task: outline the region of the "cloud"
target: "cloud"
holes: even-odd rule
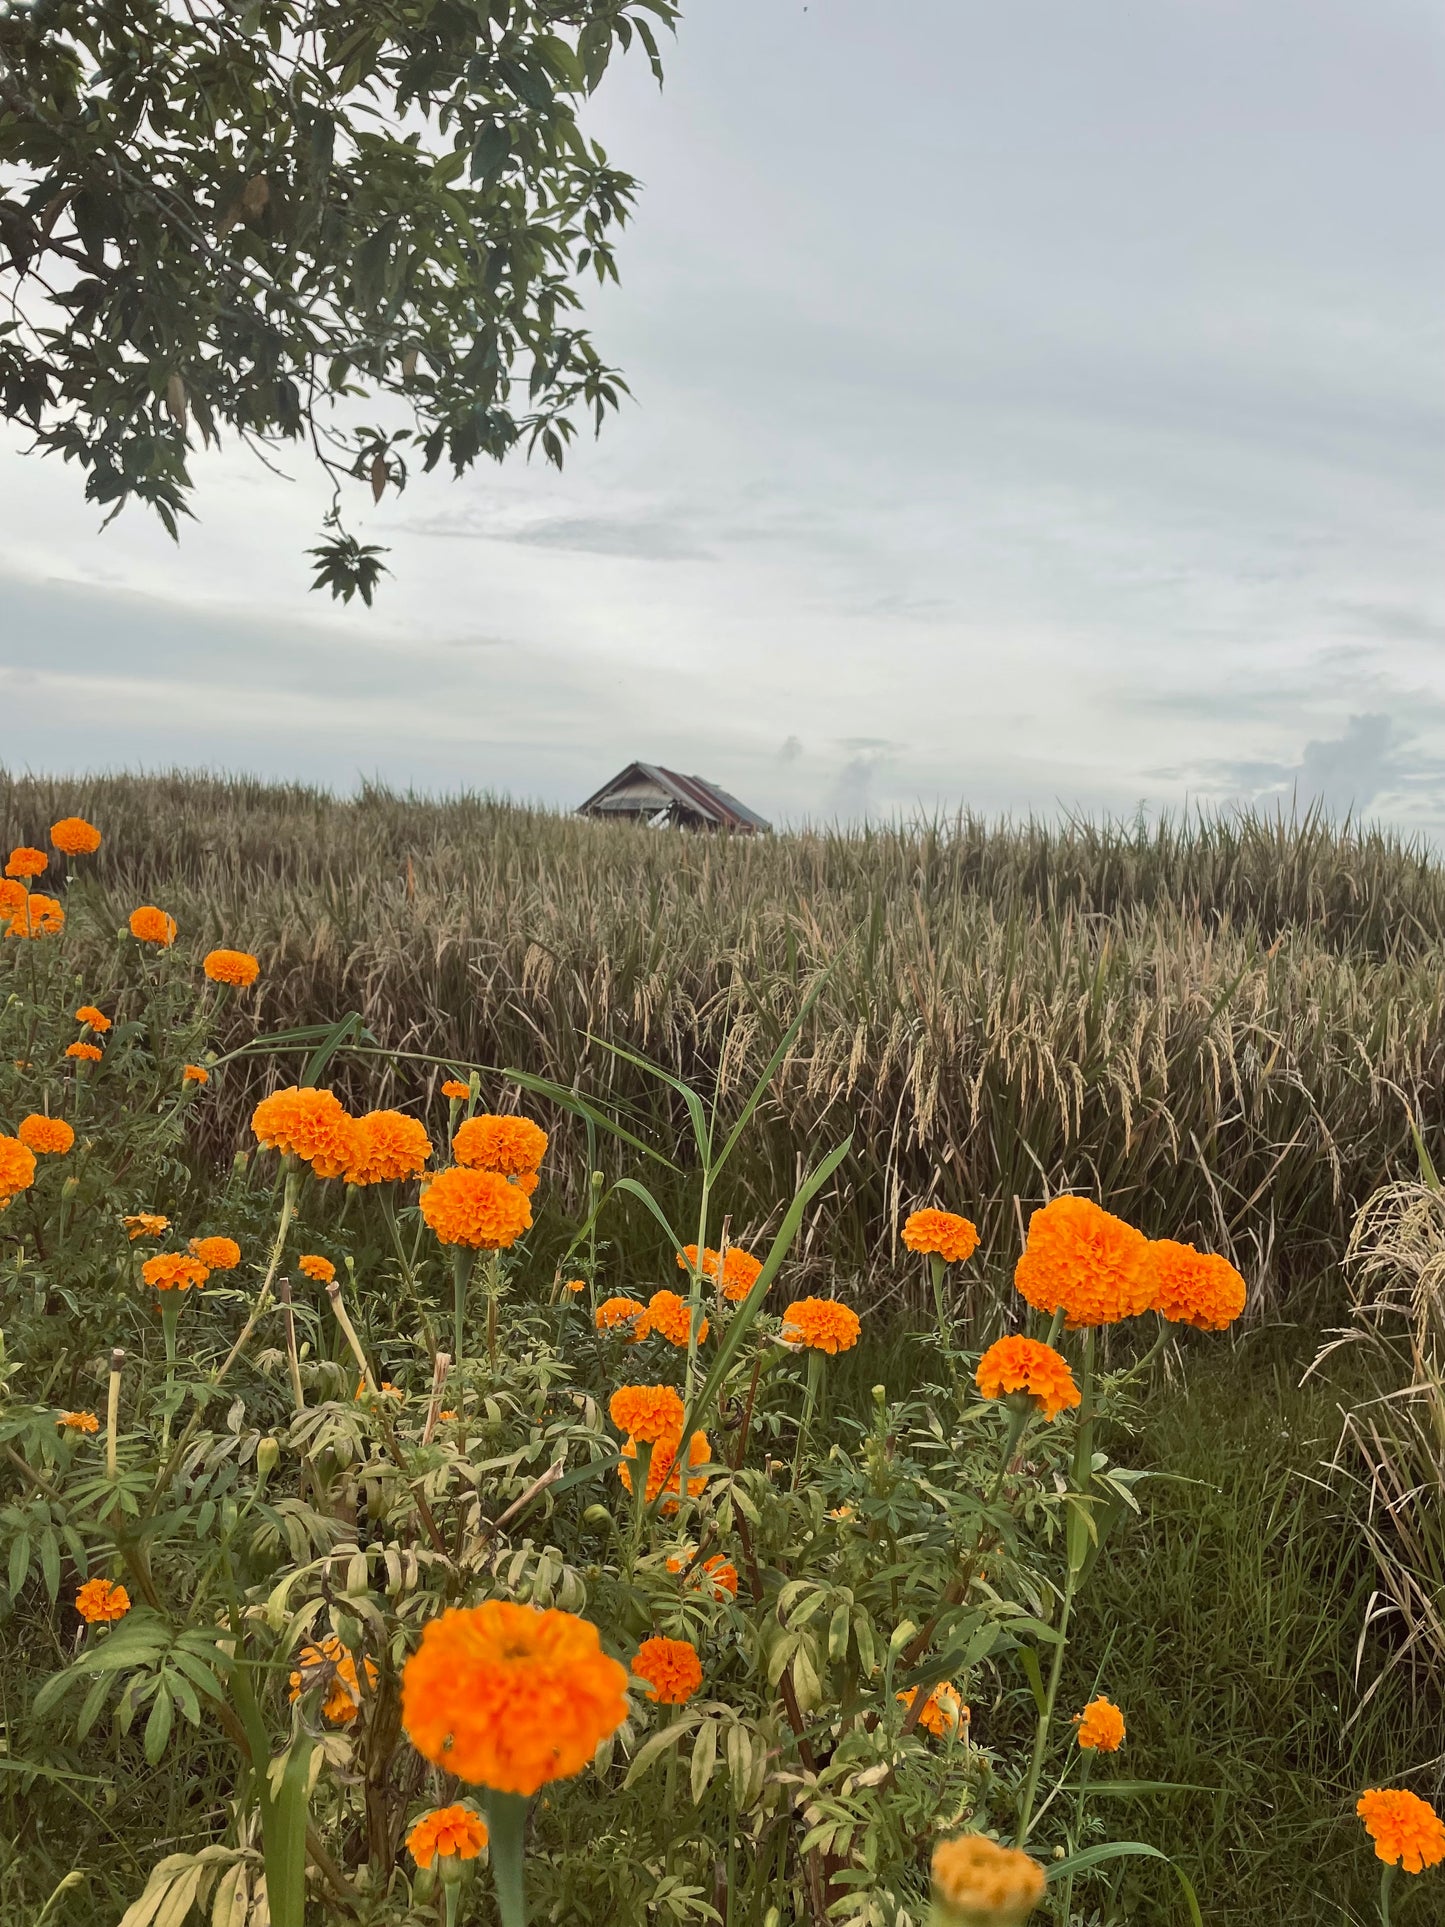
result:
[[[779,761],[786,764],[795,762],[803,755],[803,745],[800,738],[795,734],[790,734],[784,741],[779,750],[778,755]]]
[[[473,507],[415,519],[403,525],[408,533],[435,538],[487,541],[649,561],[707,561],[714,553],[698,541],[683,519],[649,511],[618,515],[582,514],[553,516],[508,526],[506,517]]]
[[[1194,773],[1203,779],[1202,786],[1217,799],[1259,805],[1289,802],[1303,809],[1317,806],[1332,818],[1366,814],[1371,805],[1385,801],[1422,800],[1439,809],[1445,801],[1445,758],[1429,753],[1387,713],[1353,713],[1339,735],[1308,739],[1298,762],[1288,763],[1258,759],[1235,759],[1204,765]]]
[[[888,753],[893,746],[884,738],[852,738],[845,741],[842,747],[851,752],[834,777],[826,796],[823,813],[826,819],[852,824],[863,823],[875,812],[877,782]]]

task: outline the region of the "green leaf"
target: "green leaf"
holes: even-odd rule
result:
[[[1193,1927],[1204,1927],[1196,1893],[1189,1878],[1171,1857],[1147,1843],[1132,1841],[1102,1843],[1046,1865],[1046,1879],[1051,1883],[1121,1858],[1143,1858],[1161,1861],[1172,1869],[1181,1887]]]
[[[153,1765],[159,1762],[164,1753],[173,1726],[174,1706],[167,1682],[162,1680],[157,1690],[151,1711],[146,1723],[144,1738],[144,1751],[146,1759]]]

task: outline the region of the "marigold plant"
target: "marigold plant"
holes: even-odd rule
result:
[[[200,1261],[209,1271],[222,1272],[234,1269],[241,1261],[241,1248],[235,1240],[225,1236],[208,1236],[190,1239],[188,1246],[191,1255]]]
[[[96,1434],[99,1430],[99,1418],[94,1412],[85,1410],[77,1411],[61,1410],[57,1416],[57,1424],[64,1429],[85,1434]]]
[[[195,1256],[173,1253],[160,1253],[145,1261],[140,1269],[145,1283],[160,1291],[178,1290],[182,1291],[203,1286],[209,1275],[208,1267]]]
[[[112,1021],[97,1006],[87,1004],[79,1007],[74,1013],[76,1021],[100,1034],[107,1032],[112,1028]]]
[[[703,1674],[700,1656],[689,1640],[653,1636],[642,1643],[632,1663],[632,1672],[647,1683],[647,1697],[655,1702],[670,1705],[684,1705],[702,1686]]]
[[[1370,1789],[1361,1795],[1355,1807],[1375,1845],[1375,1854],[1381,1861],[1401,1867],[1407,1873],[1418,1874],[1445,1861],[1445,1823],[1430,1803],[1405,1789]]]
[[[674,1556],[667,1557],[666,1566],[669,1573],[685,1575],[684,1582],[688,1587],[710,1594],[714,1599],[736,1598],[738,1593],[738,1576],[736,1568],[723,1554],[717,1554],[703,1560],[700,1564]]]
[[[917,1723],[936,1738],[951,1738],[971,1719],[971,1713],[950,1681],[941,1681],[928,1692]],[[913,1687],[896,1693],[896,1699],[907,1708],[912,1708],[920,1689]]]
[[[545,1156],[549,1141],[547,1132],[530,1120],[520,1116],[480,1114],[461,1123],[453,1138],[453,1156],[458,1164],[513,1177],[531,1176],[538,1172]]]
[[[64,1054],[67,1059],[91,1063],[103,1061],[103,1048],[85,1041],[74,1041],[66,1047]]]
[[[204,1085],[210,1082],[210,1072],[206,1067],[188,1063],[183,1067],[183,1082]]]
[[[67,1154],[73,1147],[75,1140],[74,1128],[65,1120],[38,1113],[33,1113],[21,1120],[16,1135],[37,1155],[59,1156]]]
[[[437,1858],[465,1860],[476,1859],[486,1847],[489,1837],[487,1825],[474,1810],[464,1805],[457,1804],[425,1813],[413,1826],[406,1836],[406,1845],[418,1867],[429,1869]]]
[[[922,1255],[938,1255],[946,1264],[967,1261],[979,1243],[977,1227],[965,1216],[937,1209],[923,1209],[910,1215],[903,1226],[902,1241],[909,1250]]]
[[[1126,1736],[1126,1729],[1122,1711],[1106,1697],[1100,1696],[1089,1702],[1076,1718],[1077,1742],[1081,1749],[1103,1752],[1118,1751]]]
[[[85,819],[77,816],[70,816],[59,820],[51,826],[50,834],[52,845],[66,855],[75,856],[92,854],[100,847],[102,839],[101,832]]]
[[[478,1607],[449,1609],[426,1623],[419,1647],[404,1666],[401,1719],[412,1744],[427,1759],[464,1780],[498,1792],[531,1795],[546,1783],[578,1774],[627,1716],[627,1669],[603,1651],[596,1627],[572,1613],[491,1599]]]
[[[1018,1927],[1044,1897],[1046,1881],[1043,1868],[1026,1853],[1002,1846],[976,1832],[940,1842],[933,1852],[932,1867],[935,1900],[940,1911],[940,1927]]]
[[[1089,1199],[1065,1194],[1031,1214],[1026,1247],[1015,1268],[1015,1285],[1026,1301],[1047,1315],[1062,1310],[1070,1328],[1109,1325],[1139,1314],[1149,1308],[1151,1287],[1143,1265],[1146,1243],[1142,1234]]]
[[[321,1708],[323,1717],[333,1725],[348,1725],[356,1719],[361,1705],[362,1691],[355,1658],[351,1650],[335,1635],[328,1635],[320,1643],[304,1645],[298,1656],[298,1668],[289,1674],[288,1696],[293,1703],[313,1686],[325,1685],[325,1696]],[[367,1687],[374,1688],[379,1677],[378,1668],[369,1657],[364,1662]]]
[[[617,1428],[639,1441],[654,1443],[665,1440],[675,1444],[680,1441],[685,1415],[683,1400],[672,1387],[665,1385],[631,1385],[620,1387],[609,1400],[609,1415]]]
[[[219,947],[207,953],[202,962],[203,973],[210,981],[244,989],[254,984],[260,973],[260,962],[252,953]]]
[[[19,1137],[0,1134],[0,1200],[7,1200],[33,1185],[37,1169],[34,1151]]]
[[[174,943],[178,927],[174,917],[154,905],[142,905],[132,911],[127,922],[131,935],[141,942],[167,947]]]
[[[676,1347],[688,1346],[692,1319],[691,1304],[679,1294],[668,1290],[659,1290],[651,1295],[645,1313],[642,1335],[658,1334]],[[697,1341],[700,1345],[709,1335],[709,1322],[705,1316],[700,1318],[697,1329]]]
[[[629,1296],[618,1295],[607,1298],[598,1306],[594,1315],[594,1323],[599,1332],[620,1331],[629,1342],[638,1342],[646,1334],[643,1328],[647,1308],[642,1302]]]
[[[330,1260],[320,1254],[308,1253],[301,1256],[298,1261],[298,1266],[303,1275],[317,1282],[328,1283],[336,1278],[336,1267]]]
[[[259,1143],[307,1162],[320,1179],[339,1178],[349,1164],[355,1122],[332,1090],[292,1086],[280,1089],[261,1101],[252,1114],[251,1127]]]
[[[351,1134],[349,1160],[343,1175],[348,1184],[360,1186],[400,1181],[419,1176],[432,1155],[433,1146],[421,1122],[392,1108],[370,1111],[356,1120]]]
[[[13,879],[31,878],[41,875],[48,865],[48,857],[45,851],[29,846],[20,846],[12,849],[5,866],[5,875]]]
[[[861,1321],[856,1313],[836,1300],[810,1297],[792,1302],[784,1312],[781,1333],[784,1344],[833,1355],[856,1346],[861,1334]]]
[[[27,895],[23,893],[10,910],[7,934],[20,938],[39,939],[59,934],[65,925],[65,910],[57,899],[38,892],[32,892]]]
[[[457,1079],[446,1079],[441,1086],[441,1094],[450,1101],[455,1102],[465,1101],[470,1095],[470,1085]]]
[[[146,1238],[159,1237],[169,1228],[169,1219],[164,1215],[148,1212],[141,1212],[127,1215],[122,1219],[131,1242]]]
[[[1165,1239],[1148,1242],[1143,1259],[1143,1275],[1152,1309],[1171,1322],[1184,1323],[1205,1331],[1223,1330],[1243,1312],[1247,1297],[1246,1281],[1223,1256],[1200,1252],[1192,1245]]]
[[[1020,1335],[1009,1335],[994,1342],[983,1355],[974,1375],[979,1392],[986,1398],[1000,1398],[1020,1391],[1032,1398],[1041,1414],[1049,1421],[1080,1404],[1081,1395],[1067,1361],[1048,1344]]]
[[[421,1192],[420,1207],[423,1218],[442,1244],[483,1249],[506,1249],[513,1245],[532,1223],[530,1202],[523,1192],[498,1173],[456,1165],[438,1172]]]
[[[88,1624],[109,1624],[118,1621],[130,1610],[131,1601],[125,1586],[100,1577],[86,1581],[79,1589],[75,1598],[75,1610]]]

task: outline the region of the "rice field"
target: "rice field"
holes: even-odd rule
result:
[[[610,1047],[645,1053],[701,1086],[746,1089],[804,996],[817,998],[765,1101],[736,1175],[737,1236],[759,1232],[796,1176],[800,1147],[852,1130],[855,1144],[805,1235],[805,1251],[849,1270],[871,1292],[905,1206],[935,1193],[972,1212],[993,1251],[1017,1253],[1027,1210],[1061,1187],[1112,1196],[1150,1231],[1170,1225],[1233,1256],[1263,1310],[1286,1306],[1336,1264],[1357,1206],[1387,1178],[1412,1169],[1411,1116],[1429,1131],[1445,1121],[1445,874],[1429,854],[1382,832],[1239,816],[1188,823],[991,825],[974,819],[724,842],[600,825],[475,797],[430,801],[369,788],[347,801],[304,788],[174,774],[58,784],[14,777],[0,783],[0,839],[75,797],[116,828],[96,862],[117,928],[133,900],[163,896],[195,939],[245,942],[272,959],[260,1019],[270,1030],[358,1013],[390,1049],[525,1072],[593,1093],[659,1142],[676,1132],[679,1107]],[[214,1152],[229,1154],[264,1071],[236,1084],[215,1118]],[[400,1058],[385,1073],[392,1096],[419,1092],[423,1075]]]

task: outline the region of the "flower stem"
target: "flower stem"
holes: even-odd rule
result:
[[[522,1796],[486,1789],[485,1799],[490,1835],[491,1864],[502,1927],[527,1927],[524,1892],[524,1835],[528,1803]]]
[[[822,1354],[815,1348],[810,1348],[808,1354],[804,1410],[800,1422],[795,1452],[792,1480],[792,1489],[797,1490],[800,1479],[803,1453],[817,1402],[822,1373]]]
[[[452,1254],[453,1280],[453,1356],[460,1370],[464,1357],[464,1330],[466,1305],[471,1272],[475,1256],[468,1247],[455,1246]]]
[[[1391,1917],[1389,1899],[1396,1867],[1394,1863],[1386,1863],[1382,1872],[1379,1900],[1381,1927],[1391,1927]]]

